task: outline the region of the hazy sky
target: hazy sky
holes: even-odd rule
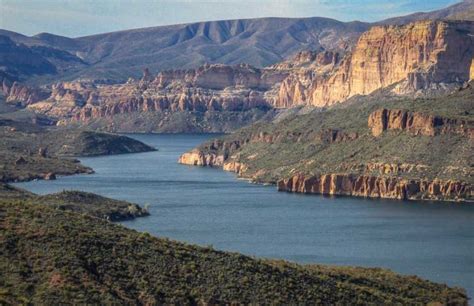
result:
[[[403,15],[418,11],[427,11],[441,8],[460,1],[458,0],[209,0],[203,1],[197,0],[47,0],[0,0],[0,28],[14,31],[29,35],[46,32],[74,37],[126,29],[209,20],[263,17],[305,17],[320,16],[333,18],[345,21],[357,20],[366,21],[375,21],[390,17]]]

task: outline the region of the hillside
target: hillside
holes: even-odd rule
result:
[[[279,62],[300,51],[324,49],[335,51],[343,51],[352,46],[360,35],[374,25],[403,24],[423,20],[451,19],[474,20],[474,3],[470,0],[465,1],[433,12],[418,13],[381,21],[373,24],[361,22],[342,22],[321,17],[303,18],[265,18],[213,21],[135,29],[75,38],[64,37],[48,33],[41,33],[30,37],[7,30],[0,30],[0,41],[4,42],[7,38],[20,45],[7,47],[0,42],[0,62],[4,67],[0,73],[0,78],[7,76],[11,80],[27,81],[38,84],[51,83],[58,80],[91,79],[109,82],[125,81],[130,77],[139,77],[143,69],[147,67],[156,73],[165,70],[172,69],[195,68],[206,63],[235,64],[246,63],[260,68]],[[19,50],[13,54],[9,52],[12,48]],[[38,71],[39,63],[45,68]]]
[[[234,253],[227,253],[153,237],[145,233],[141,233],[88,216],[52,209],[37,202],[2,200],[0,204],[0,254],[0,302],[8,304],[29,303],[38,304],[55,304],[67,302],[73,304],[187,304],[204,303],[221,304],[240,303],[313,304],[324,303],[361,304],[425,304],[438,302],[442,304],[461,305],[466,304],[466,296],[463,290],[432,283],[413,276],[400,276],[389,271],[380,269],[344,268],[324,266],[303,266],[280,261],[259,260]]]
[[[321,108],[345,102],[352,97],[370,94],[380,89],[391,88],[391,94],[409,97],[440,95],[457,89],[470,80],[473,71],[474,45],[474,21],[421,21],[401,26],[376,26],[363,33],[351,49],[338,52],[321,49],[313,51],[303,51],[284,61],[265,68],[259,68],[246,64],[233,65],[207,64],[194,69],[173,69],[154,74],[145,68],[141,79],[131,79],[121,84],[104,84],[86,81],[60,82],[48,87],[35,87],[3,81],[3,90],[7,103],[24,107],[31,111],[48,117],[61,125],[86,126],[108,131],[129,132],[227,132],[262,119],[267,120],[275,115],[275,109],[309,106]]]
[[[83,173],[93,173],[92,169],[81,164],[79,160],[70,157],[148,152],[156,149],[128,137],[105,133],[94,132],[77,129],[53,129],[38,125],[24,120],[4,119],[0,117],[0,182],[25,181],[36,179],[55,179],[57,175],[67,175]],[[2,116],[13,117],[11,113]]]
[[[39,46],[65,51],[75,57],[79,57],[86,65],[82,67],[75,65],[68,71],[35,78],[37,83],[49,82],[53,79],[67,79],[86,78],[125,81],[130,77],[139,77],[143,69],[147,67],[154,72],[170,69],[195,68],[206,63],[238,64],[245,63],[260,67],[275,63],[301,50],[312,50],[322,47],[330,49],[343,49],[354,42],[362,32],[368,29],[369,24],[357,22],[345,23],[330,19],[315,17],[313,18],[268,18],[216,21],[129,30],[77,38],[68,38],[45,33],[30,37],[9,31],[0,30],[0,34],[8,37],[12,40],[30,47]],[[17,78],[24,79],[29,78],[27,74],[19,74]]]
[[[356,97],[341,105],[324,110],[317,110],[304,115],[290,115],[268,123],[262,123],[244,128],[230,135],[207,143],[181,156],[180,163],[193,165],[221,167],[225,170],[236,172],[241,176],[258,182],[278,184],[278,190],[331,195],[344,195],[411,200],[419,199],[469,201],[474,201],[473,176],[473,156],[474,118],[472,113],[474,97],[474,90],[471,84],[464,89],[443,97],[410,99],[394,96],[387,98],[387,90],[382,90],[366,97]]]
[[[18,201],[40,203],[57,210],[66,211],[71,211],[80,214],[86,214],[93,217],[107,220],[112,222],[130,220],[139,217],[149,216],[149,214],[146,208],[143,208],[136,204],[131,203],[108,198],[96,194],[78,191],[64,191],[52,194],[42,195],[38,195],[16,187],[6,184],[0,182],[0,201]]]
[[[396,24],[400,25],[416,21],[425,20],[447,19],[452,20],[467,20],[474,21],[474,0],[464,0],[460,2],[442,9],[429,12],[421,12],[399,17],[391,18],[380,22],[380,24]]]

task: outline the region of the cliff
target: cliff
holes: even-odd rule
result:
[[[342,61],[334,70],[327,74],[292,74],[282,83],[276,106],[283,107],[299,104],[309,104],[317,106],[325,106],[343,102],[349,98],[358,95],[367,95],[378,89],[398,84],[395,92],[399,94],[405,94],[422,90],[435,89],[442,84],[462,83],[469,80],[471,63],[474,56],[474,22],[436,21],[422,21],[402,26],[377,26],[362,34],[352,51]]]
[[[1,91],[6,97],[6,103],[15,103],[25,107],[26,106],[43,100],[49,98],[49,92],[44,90],[40,88],[32,87],[21,84],[16,81],[12,83],[5,77],[2,82],[2,86]]]
[[[443,134],[454,133],[463,135],[469,138],[474,138],[474,122],[466,120],[446,118],[425,113],[396,110],[380,109],[370,114],[368,121],[368,126],[371,130],[373,136],[380,136],[385,130],[399,130],[406,131],[413,135],[433,136]]]
[[[29,99],[28,109],[57,119],[60,125],[73,124],[87,125],[100,120],[111,130],[126,130],[126,126],[131,126],[132,130],[141,128],[143,119],[132,119],[142,116],[155,116],[151,119],[157,123],[152,129],[163,130],[168,121],[172,120],[175,113],[193,114],[188,123],[209,131],[214,131],[213,121],[217,121],[216,127],[223,125],[223,121],[234,120],[237,126],[261,119],[272,106],[273,101],[276,97],[277,86],[288,74],[286,70],[258,69],[244,64],[232,66],[214,64],[201,66],[197,69],[164,71],[155,76],[146,69],[143,77],[138,80],[131,79],[123,84],[104,84],[79,81],[58,83],[42,90],[49,93],[41,99]],[[112,122],[114,117],[123,114],[130,114],[130,118],[122,118],[122,122]],[[8,101],[24,101],[24,98],[12,94]],[[214,113],[221,113],[224,118],[212,118]],[[232,115],[238,113],[243,115]]]
[[[31,88],[15,83],[11,85],[4,83],[3,90],[9,103],[19,103],[31,110],[54,118],[60,125],[79,124],[112,131],[180,131],[222,131],[222,122],[235,121],[237,127],[260,120],[272,108],[289,108],[299,105],[325,107],[344,102],[353,97],[368,95],[378,90],[390,88],[387,94],[407,96],[434,95],[460,87],[471,78],[474,53],[474,22],[448,21],[422,21],[402,26],[376,26],[362,34],[354,46],[346,46],[328,50],[321,47],[314,51],[304,51],[283,62],[264,68],[256,68],[246,64],[233,65],[207,64],[195,69],[162,71],[156,77],[146,68],[141,79],[133,79],[121,84],[110,84],[86,81],[60,82],[49,87]],[[180,124],[187,127],[182,129],[169,123],[179,118],[174,114],[189,114]],[[145,124],[148,120],[153,121],[153,125]],[[247,114],[239,117],[232,113]],[[214,114],[223,114],[220,119]]]
[[[464,182],[432,180],[434,181],[410,180],[392,177],[359,176],[347,174],[329,174],[325,175],[314,176],[296,175],[290,178],[279,180],[277,184],[278,191],[294,192],[311,194],[332,195],[358,196],[376,198],[382,198],[404,200],[461,200],[474,197],[474,191],[471,184]]]
[[[262,123],[242,129],[222,138],[205,143],[190,152],[183,154],[179,161],[183,164],[218,167],[257,182],[276,184],[279,191],[332,195],[342,195],[405,200],[474,201],[472,155],[474,121],[471,113],[474,94],[474,88],[468,86],[449,95],[435,98],[401,99],[385,100],[369,96],[343,107],[337,107],[322,111],[316,110],[304,115],[292,116],[268,123]]]

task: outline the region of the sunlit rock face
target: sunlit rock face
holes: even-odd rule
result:
[[[31,88],[18,84],[3,84],[3,90],[8,102],[20,104],[36,112],[53,117],[61,124],[79,123],[84,124],[99,118],[112,118],[118,114],[140,113],[213,112],[242,112],[250,110],[267,110],[273,108],[289,108],[300,105],[324,107],[344,102],[357,95],[368,95],[379,89],[389,87],[393,94],[403,95],[436,93],[440,89],[458,86],[471,79],[473,74],[474,42],[474,22],[462,21],[423,21],[401,26],[377,26],[362,34],[356,43],[330,50],[320,48],[313,51],[302,51],[289,59],[265,68],[256,68],[246,64],[233,65],[207,64],[195,69],[183,70],[167,70],[155,75],[145,68],[142,79],[132,79],[122,84],[104,84],[82,81],[62,82],[43,88]]]
[[[402,26],[380,26],[374,27],[362,35],[353,49],[331,72],[325,74],[293,73],[281,84],[277,106],[286,107],[296,104],[309,104],[317,106],[325,106],[344,101],[356,95],[367,95],[378,89],[397,84],[396,93],[405,94],[420,90],[436,89],[439,84],[461,83],[469,80],[472,75],[471,67],[474,54],[474,22],[422,21]]]
[[[385,130],[393,130],[406,131],[413,135],[433,136],[451,133],[461,134],[470,138],[474,138],[473,122],[465,120],[445,118],[440,116],[436,116],[429,114],[417,112],[412,112],[401,110],[397,110],[379,109],[371,114],[368,119],[368,126],[371,130],[373,136],[380,136]]]
[[[395,199],[404,200],[426,199],[437,200],[453,200],[465,198],[472,195],[473,190],[470,184],[463,182],[432,180],[434,181],[418,180],[412,180],[402,179],[395,177],[358,176],[349,174],[327,174],[329,175],[312,176],[296,175],[290,178],[281,180],[276,183],[279,191],[329,195],[340,195]]]

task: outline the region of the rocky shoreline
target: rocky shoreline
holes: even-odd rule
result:
[[[248,179],[255,183],[271,184],[276,186],[278,191],[285,192],[311,194],[352,196],[359,197],[405,200],[453,201],[458,202],[474,202],[468,199],[474,192],[472,185],[462,181],[425,180],[407,179],[396,177],[370,176],[365,175],[343,174],[328,174],[315,176],[311,175],[298,174],[286,179],[280,179],[276,181],[260,181],[251,176],[246,176],[245,173],[248,168],[244,163],[232,160],[228,161],[224,160],[223,155],[207,154],[197,150],[185,153],[179,158],[178,163],[186,165],[221,168],[222,170],[236,173],[240,177]]]

